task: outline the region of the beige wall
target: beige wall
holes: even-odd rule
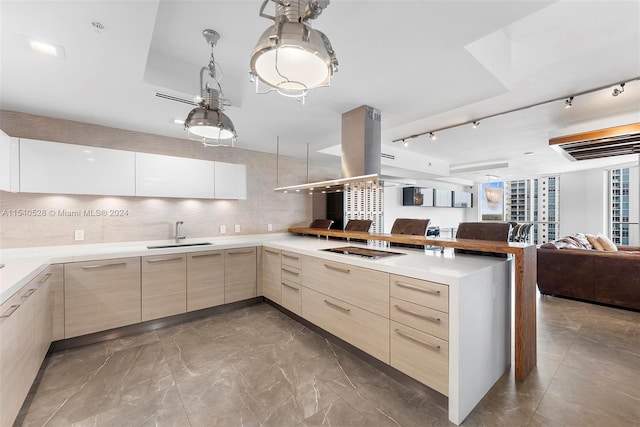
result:
[[[134,151],[221,161],[247,165],[247,200],[218,200],[60,195],[0,192],[0,209],[40,209],[55,211],[56,215],[36,218],[30,217],[0,216],[0,247],[5,248],[168,239],[173,238],[175,221],[182,220],[187,237],[219,236],[220,225],[227,225],[227,235],[234,235],[234,224],[240,224],[241,234],[267,233],[267,224],[273,224],[273,232],[284,231],[289,227],[309,224],[312,216],[311,197],[304,195],[278,194],[271,191],[276,185],[276,155],[234,148],[206,148],[197,142],[21,113],[0,111],[0,129],[11,136]],[[307,168],[304,160],[280,156],[279,162],[280,185],[298,184],[306,181]],[[73,211],[85,209],[126,209],[128,214],[122,217],[67,217],[59,215],[59,210]],[[310,179],[317,180],[339,176],[339,171],[310,168]],[[74,242],[74,230],[84,229],[85,241]]]

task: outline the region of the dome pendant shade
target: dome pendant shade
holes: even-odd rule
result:
[[[300,10],[304,10],[304,6],[314,2],[304,1],[291,1],[289,6],[283,6],[278,0],[273,1],[281,6],[276,17],[272,17],[262,14],[261,16],[274,19],[275,23],[262,34],[251,56],[250,63],[251,73],[256,80],[256,86],[260,82],[285,96],[304,98],[308,90],[320,87],[329,86],[333,73],[337,71],[338,62],[330,42],[323,32],[314,29],[304,21],[312,16],[301,16],[296,20],[296,15]]]
[[[228,140],[236,138],[236,132],[232,121],[222,112],[214,110],[210,110],[198,107],[190,112],[185,122],[185,126],[190,133],[204,139],[213,140]]]

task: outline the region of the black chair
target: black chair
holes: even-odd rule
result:
[[[456,239],[468,239],[490,241],[508,242],[511,231],[511,224],[507,222],[467,222],[460,223],[456,235]],[[454,253],[491,256],[506,258],[508,254],[500,254],[489,252],[455,248]]]

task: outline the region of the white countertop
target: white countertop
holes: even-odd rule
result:
[[[0,269],[0,305],[51,264],[75,262],[176,253],[182,253],[253,246],[263,246],[292,251],[329,260],[401,275],[453,285],[462,277],[507,260],[500,258],[466,255],[455,255],[451,248],[442,253],[438,250],[424,250],[393,247],[389,248],[375,247],[377,249],[401,252],[407,254],[373,260],[355,256],[325,252],[321,249],[345,246],[367,246],[360,243],[291,235],[286,233],[190,239],[179,242],[183,244],[209,242],[213,245],[174,247],[148,250],[147,246],[167,245],[176,243],[172,240],[166,240],[139,242],[125,242],[98,244],[2,249],[0,263],[6,266]]]

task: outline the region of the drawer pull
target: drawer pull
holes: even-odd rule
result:
[[[324,264],[324,267],[328,269],[344,273],[348,274],[349,272],[350,274],[350,269],[341,268],[333,266],[328,264]]]
[[[165,262],[178,260],[182,260],[182,259],[181,255],[180,257],[161,258],[153,259],[148,259],[147,261],[148,263]]]
[[[414,341],[430,348],[439,351],[440,349],[440,345],[436,345],[422,340],[412,336],[403,332],[398,329],[394,329],[395,332],[399,335],[406,338]]]
[[[414,316],[419,317],[432,322],[436,323],[440,323],[442,319],[426,315],[424,315],[402,307],[401,306],[396,304],[395,306],[397,310]]]
[[[29,288],[25,294],[20,297],[22,298],[27,298],[31,296],[36,290],[35,288]]]
[[[282,254],[283,257],[296,260],[299,260],[299,256],[294,256],[286,254]]]
[[[227,253],[230,255],[234,255],[249,254],[253,253],[253,250],[248,250],[244,251],[231,251]]]
[[[265,253],[266,252],[270,254],[278,255],[279,253],[278,251],[268,250],[270,249],[265,249]]]
[[[87,269],[92,269],[117,266],[123,265],[127,265],[126,264],[125,262],[119,262],[117,263],[112,263],[93,265],[85,266],[81,267],[86,270]]]
[[[350,309],[348,308],[343,307],[337,304],[331,302],[327,300],[324,300],[324,302],[328,305],[343,311],[346,312],[350,312]]]
[[[11,316],[20,306],[19,304],[17,305],[12,305],[7,311],[7,312],[1,315],[0,314],[0,318],[7,318]]]
[[[282,271],[296,276],[299,276],[300,274],[301,273],[297,272],[284,268],[282,268]]]
[[[426,289],[416,286],[404,283],[399,281],[395,281],[395,284],[398,286],[415,290],[429,294],[434,295],[440,295],[440,290]]]
[[[301,290],[299,288],[289,285],[286,283],[282,282],[282,285],[293,290],[297,291]]]
[[[192,255],[192,258],[198,258],[207,257],[220,256],[223,254],[221,253],[210,253],[208,254],[198,254]]]
[[[41,285],[45,283],[49,280],[52,275],[52,273],[47,273],[42,280],[37,283],[40,285]]]

